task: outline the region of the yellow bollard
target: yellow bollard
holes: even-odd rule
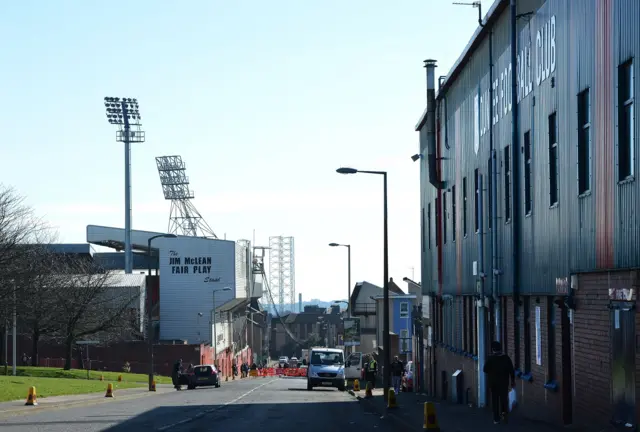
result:
[[[105,397],[112,398],[114,397],[113,390],[113,386],[110,382],[107,387],[107,391],[106,392]]]
[[[354,392],[358,392],[360,391],[360,387],[359,380],[357,379],[355,379],[353,383],[353,390]]]
[[[387,401],[388,399],[388,403],[387,407],[391,409],[392,408],[396,408],[398,407],[397,403],[396,396],[394,389],[389,389],[388,396]]]
[[[102,375],[101,374],[99,380],[102,381],[104,381],[104,376]]]
[[[155,392],[156,390],[156,381],[154,380],[152,380],[150,390],[151,391]]]
[[[372,391],[370,382],[367,382],[365,392],[365,397],[369,398],[372,397]]]
[[[424,402],[424,421],[423,430],[435,432],[439,432],[440,430],[437,420],[435,408],[434,404],[431,402]]]
[[[32,387],[29,387],[27,400],[25,404],[27,406],[37,406],[38,404],[37,402],[36,389],[34,386],[30,386]]]
[[[122,382],[122,375],[119,375],[118,378],[118,382]]]
[[[229,378],[227,374],[225,377],[225,382],[228,382]]]

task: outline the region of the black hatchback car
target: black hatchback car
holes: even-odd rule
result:
[[[194,389],[201,386],[215,386],[216,388],[220,388],[220,379],[219,374],[215,366],[211,365],[199,365],[194,367],[193,372],[190,376],[189,379],[188,389]]]

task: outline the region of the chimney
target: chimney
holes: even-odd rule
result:
[[[429,182],[437,188],[441,188],[442,185],[437,176],[436,143],[436,121],[435,78],[436,60],[429,59],[424,61],[424,66],[426,70],[427,92],[427,111],[426,124],[427,146],[427,158]]]

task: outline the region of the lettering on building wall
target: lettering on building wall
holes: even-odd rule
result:
[[[556,16],[552,15],[548,20],[539,27],[536,33],[533,48],[530,41],[525,44],[517,55],[517,64],[515,68],[517,83],[517,97],[519,102],[528,96],[533,90],[534,76],[536,86],[540,86],[556,71]],[[474,111],[476,102],[479,106],[479,114],[473,115],[481,138],[488,132],[490,125],[494,126],[512,110],[512,89],[511,82],[513,70],[511,62],[503,68],[494,70],[494,81],[490,84],[493,94],[492,110],[490,110],[490,93],[488,88],[483,92],[479,90],[479,96],[474,96]],[[532,50],[535,55],[535,64],[532,66]]]
[[[211,274],[211,265],[212,261],[211,257],[198,256],[184,257],[180,257],[176,251],[171,250],[169,253],[169,264],[171,267],[171,274]]]

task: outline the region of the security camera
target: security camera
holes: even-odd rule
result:
[[[421,160],[422,155],[420,154],[416,154],[412,156],[411,157],[411,158],[414,162],[419,160],[420,158]]]

